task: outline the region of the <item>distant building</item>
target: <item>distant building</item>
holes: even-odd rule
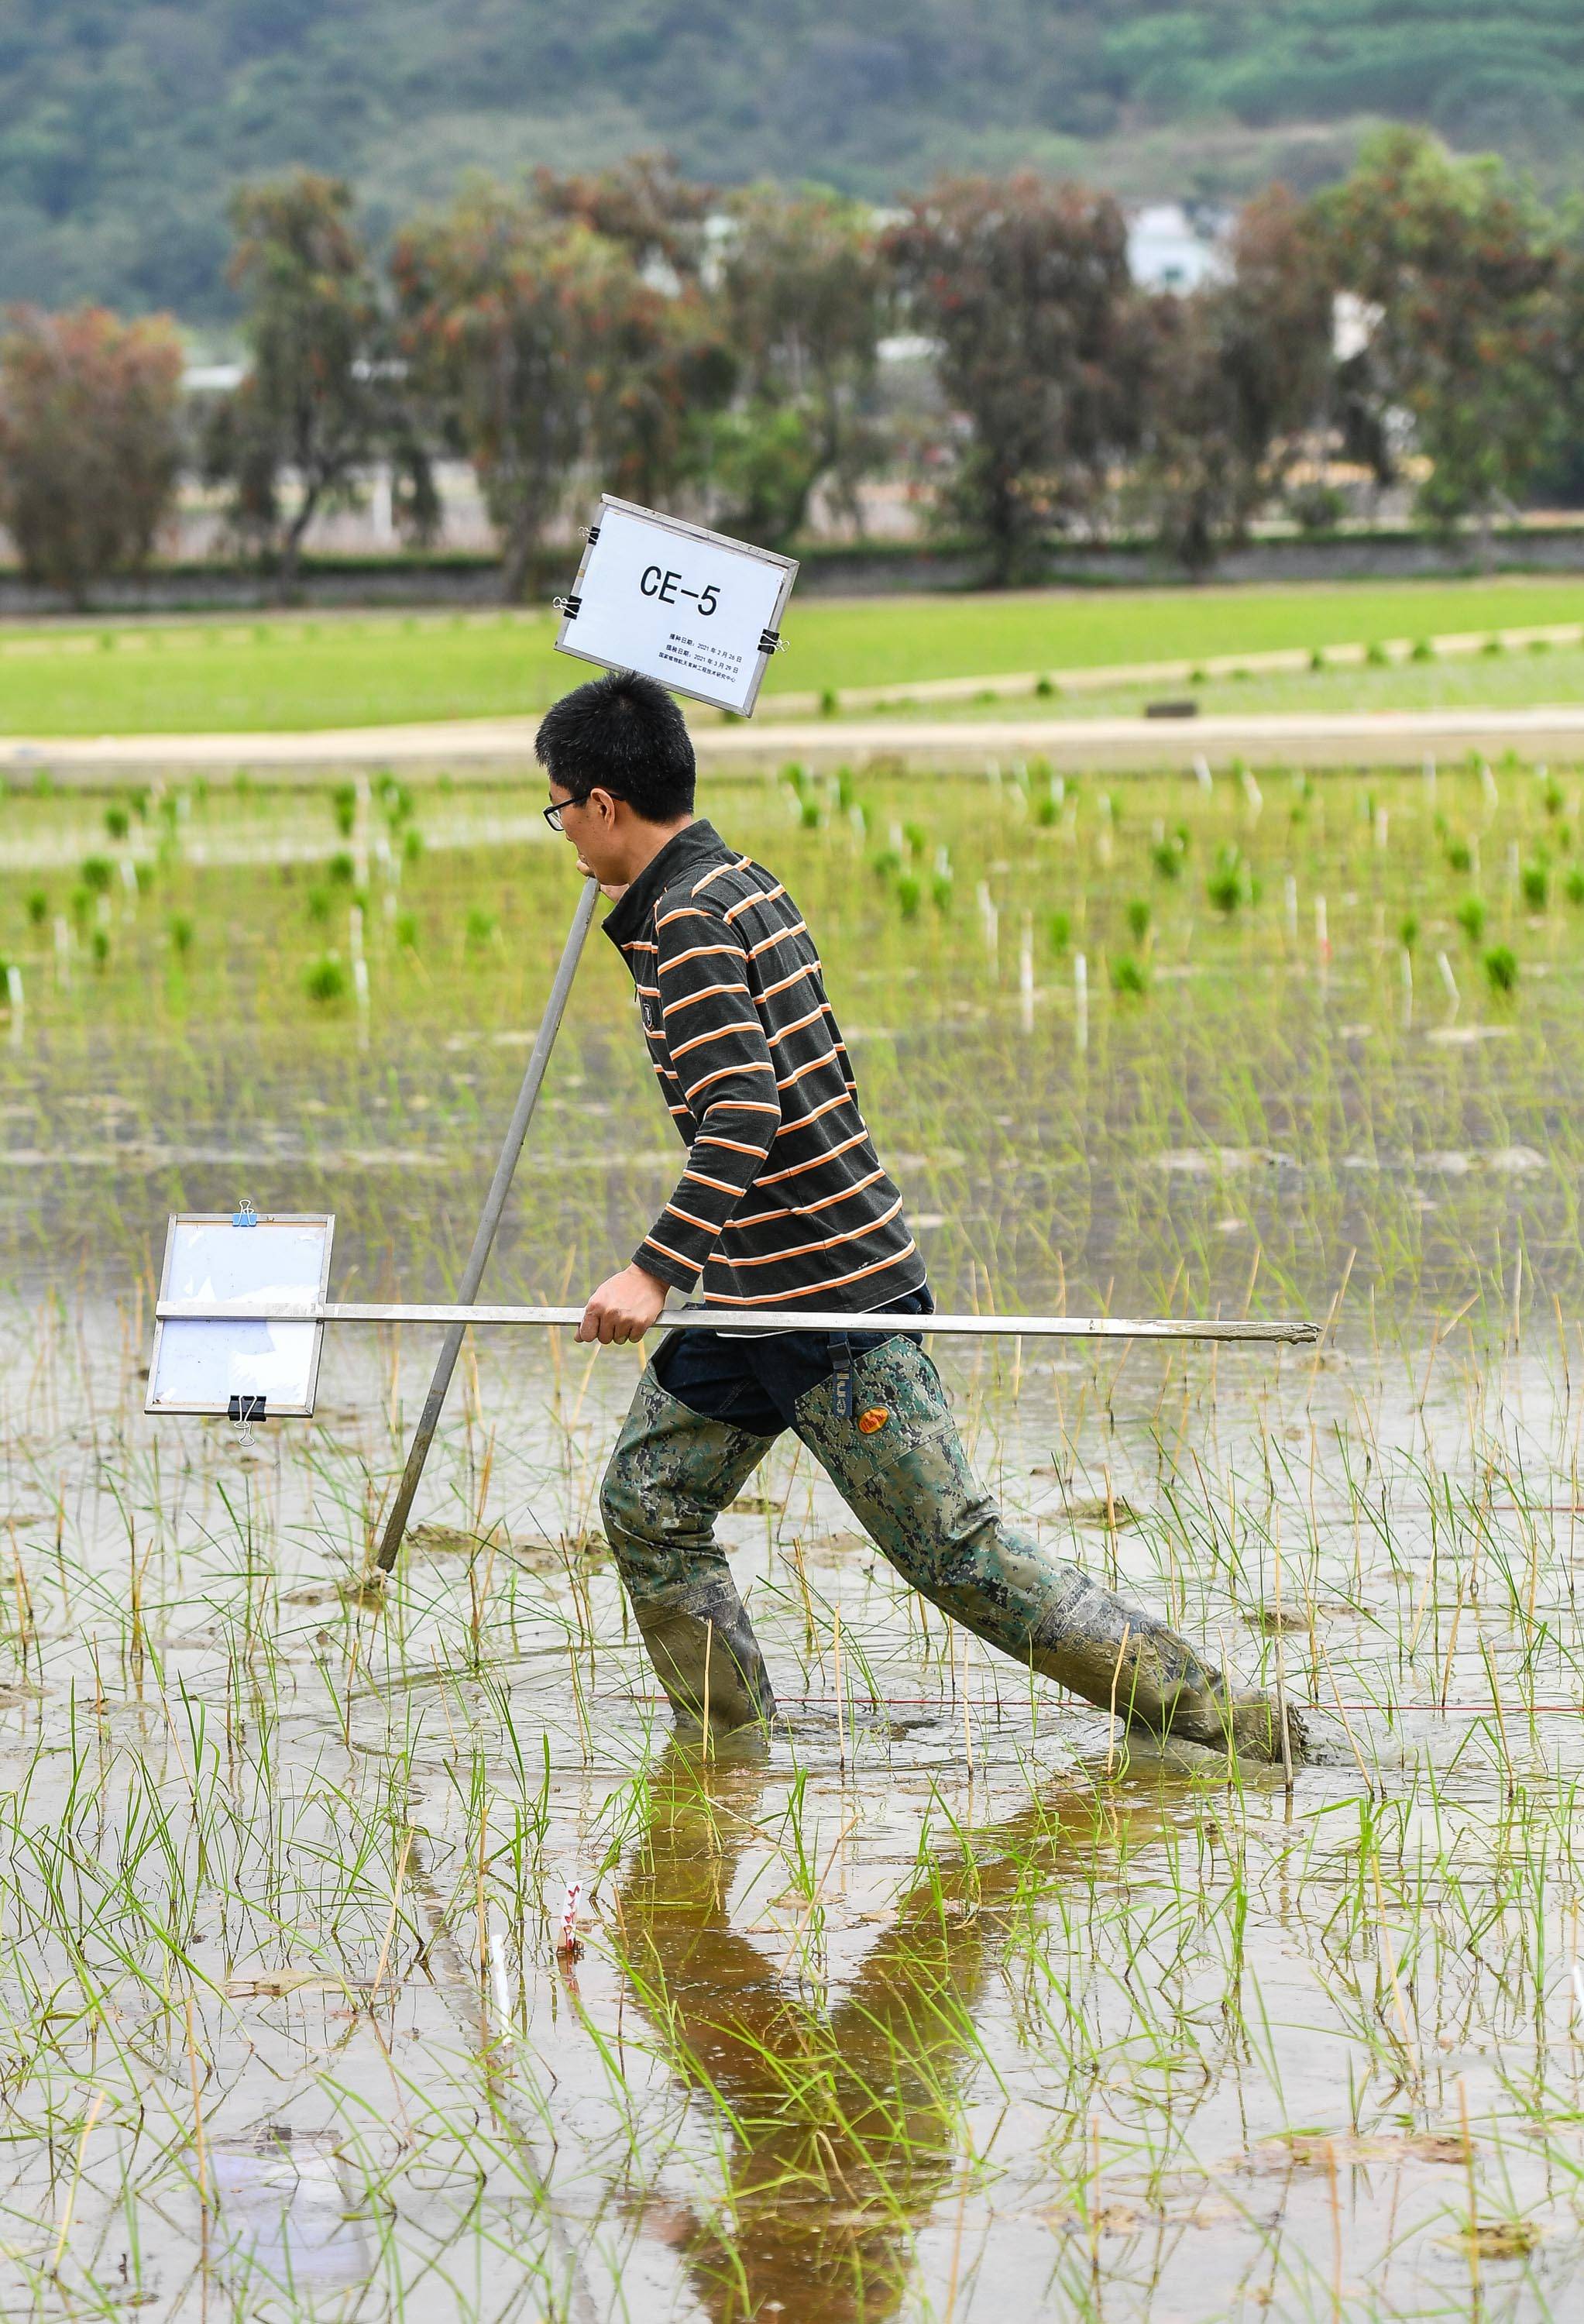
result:
[[[230,393],[239,386],[244,374],[244,368],[239,362],[190,364],[183,373],[182,386],[188,393]]]
[[[1228,222],[1225,213],[1193,216],[1180,203],[1146,205],[1131,213],[1128,223],[1128,253],[1130,270],[1136,282],[1145,289],[1186,293],[1226,270],[1223,237]]]

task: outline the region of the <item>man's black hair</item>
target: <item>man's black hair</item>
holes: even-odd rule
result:
[[[673,697],[656,680],[631,671],[612,671],[573,690],[548,709],[537,733],[536,756],[557,784],[581,798],[596,786],[628,802],[643,820],[664,824],[693,811],[695,788],[695,755],[682,713]]]

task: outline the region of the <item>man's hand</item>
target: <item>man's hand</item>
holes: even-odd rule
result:
[[[612,1344],[640,1342],[660,1314],[670,1286],[631,1263],[628,1267],[604,1282],[589,1299],[576,1334],[577,1342]]]

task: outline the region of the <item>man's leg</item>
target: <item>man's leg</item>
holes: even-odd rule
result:
[[[601,1500],[603,1526],[655,1670],[678,1718],[702,1723],[706,1713],[712,1728],[732,1729],[772,1718],[775,1697],[759,1646],[713,1529],[714,1517],[734,1499],[780,1431],[780,1420],[751,1393],[711,1396],[708,1379],[698,1381],[699,1400],[742,1406],[747,1420],[769,1424],[764,1429],[695,1412],[661,1384],[662,1371],[687,1388],[689,1368],[678,1369],[675,1340],[703,1341],[703,1334],[677,1334],[645,1370],[603,1478]]]
[[[905,1578],[955,1620],[1032,1669],[1157,1734],[1171,1733],[1269,1761],[1282,1756],[1275,1704],[1265,1694],[1235,1692],[1219,1670],[1202,1662],[1184,1640],[1152,1615],[1127,1602],[1008,1526],[972,1473],[933,1363],[910,1339],[894,1338],[854,1358],[851,1418],[837,1417],[832,1380],[823,1381],[798,1398],[797,1427],[867,1530]],[[1294,1748],[1303,1740],[1294,1720]]]

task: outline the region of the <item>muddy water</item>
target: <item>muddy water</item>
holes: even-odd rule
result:
[[[1052,1543],[1174,1611],[1241,1665],[1312,1699],[1322,1759],[1285,1795],[1280,1776],[1231,1786],[1210,1754],[1147,1749],[919,1615],[806,1462],[778,1452],[725,1525],[785,1704],[767,1748],[707,1757],[671,1740],[591,1526],[592,1489],[633,1363],[488,1346],[437,1462],[416,1549],[382,1610],[343,1596],[393,1451],[390,1372],[369,1340],[332,1347],[318,1421],[244,1453],[224,1431],[145,1425],[109,1308],[88,1304],[39,1355],[13,1319],[6,1488],[19,1563],[5,1702],[8,2304],[137,2301],[160,2315],[993,2317],[1001,2308],[1138,2317],[1555,2312],[1575,2279],[1577,2131],[1573,1422],[1552,1348],[1479,1360],[1454,1348],[1388,1367],[1357,1341],[1330,1360],[1163,1356],[953,1370],[981,1463]],[[555,1951],[568,1880],[581,1879],[578,1960]],[[395,1383],[410,1411],[422,1373],[412,1350]]]
[[[143,1420],[150,1272],[168,1208],[255,1200],[339,1213],[336,1290],[443,1290],[511,1095],[543,962],[502,992],[464,954],[359,1026],[272,1020],[278,984],[243,890],[208,1009],[148,983],[61,984],[6,1052],[0,1205],[12,1278],[0,1316],[0,2294],[5,2314],[602,2319],[1543,2317],[1570,2312],[1579,2259],[1579,1472],[1575,1055],[1567,942],[1511,1020],[1404,1002],[1396,957],[1345,943],[1350,890],[1325,861],[1337,955],[1322,976],[1281,933],[1181,936],[1184,973],[1130,1015],[1101,997],[1081,1052],[1067,974],[1043,957],[1027,1024],[1009,936],[999,971],[959,925],[938,1016],[917,1010],[918,936],[852,946],[842,1013],[945,1296],[1053,1305],[1301,1310],[1332,1319],[1322,1355],[1152,1351],[941,1356],[980,1465],[1026,1524],[1307,1708],[1318,1750],[1294,1784],[1138,1743],[952,1633],[898,1588],[806,1457],[781,1447],[724,1524],[783,1703],[765,1748],[705,1757],[671,1738],[597,1532],[598,1473],[635,1374],[631,1356],[491,1339],[465,1365],[397,1588],[370,1606],[355,1584],[428,1375],[422,1340],[350,1333],[329,1346],[317,1417],[239,1447],[223,1425]],[[494,1285],[553,1296],[629,1245],[671,1168],[617,984],[593,966]],[[580,1882],[576,1959],[556,1946],[570,1881]],[[809,860],[806,883],[832,916],[843,881]]]

